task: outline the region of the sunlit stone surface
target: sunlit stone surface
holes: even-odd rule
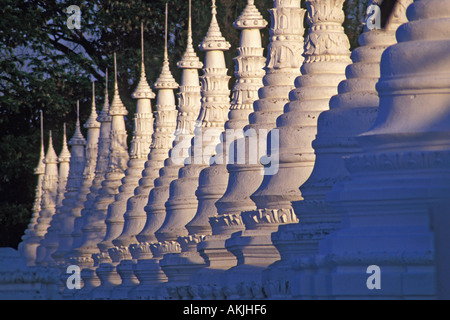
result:
[[[266,26],[251,0],[234,25],[242,31],[236,62],[236,80],[231,101],[224,52],[230,48],[218,27],[216,1],[212,0],[212,23],[200,49],[205,51],[204,67],[193,50],[189,17],[188,48],[179,66],[183,71],[177,112],[174,91],[178,86],[170,73],[167,52],[161,74],[154,87],[158,90],[154,131],[148,156],[149,132],[141,127],[138,115],[130,154],[127,149],[124,117],[127,112],[118,95],[117,80],[111,108],[107,100],[97,122],[94,100],[85,150],[78,123],[72,143],[69,171],[68,150],[63,148],[58,174],[58,160],[50,139],[46,158],[42,141],[40,161],[35,171],[38,179],[32,217],[18,250],[0,248],[0,299],[9,299],[305,299],[450,299],[448,199],[450,184],[450,0],[397,0],[391,11],[386,1],[369,1],[365,30],[350,57],[347,35],[342,31],[344,0],[305,0],[308,11],[308,36],[303,40],[304,11],[299,0],[274,0],[270,41],[264,76],[260,29]],[[240,164],[212,164],[208,160],[230,157],[227,140],[219,141],[225,129],[255,129],[256,135],[237,138],[246,148],[269,149],[256,162],[245,156]],[[151,92],[146,86],[147,95],[135,97],[146,100],[144,114],[149,115]],[[183,141],[192,147],[185,153],[176,153]],[[387,24],[378,26],[378,8]],[[142,174],[133,163],[138,159],[140,168],[148,155]],[[203,67],[201,89],[197,70]],[[70,276],[67,266],[81,271]]]

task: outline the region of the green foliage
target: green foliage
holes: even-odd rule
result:
[[[109,94],[112,99],[113,63],[113,52],[117,53],[119,88],[122,100],[129,111],[127,126],[130,140],[135,103],[131,96],[139,80],[141,55],[140,38],[140,24],[144,25],[146,75],[151,85],[160,74],[163,58],[165,1],[139,0],[118,1],[100,0],[87,1],[81,0],[0,0],[0,96],[0,246],[16,247],[31,216],[31,207],[34,200],[36,181],[33,171],[38,162],[40,146],[40,109],[44,114],[45,140],[47,149],[48,131],[52,129],[56,153],[61,149],[63,123],[67,123],[67,132],[70,137],[74,129],[76,114],[76,101],[80,99],[80,117],[83,124],[90,114],[92,78],[96,80],[96,100],[98,110],[103,105],[105,69],[109,69]],[[186,48],[188,0],[169,0],[169,56],[173,75],[179,83],[181,74],[176,65]],[[239,43],[239,32],[232,25],[246,5],[247,0],[218,0],[218,21],[223,34],[233,47],[226,53],[229,75],[233,76],[234,64],[232,59],[236,56]],[[192,0],[193,42],[198,45],[205,35],[211,19],[211,0]],[[69,29],[66,23],[69,16],[66,10],[69,5],[78,5],[81,10],[81,30]],[[255,4],[266,19],[270,21],[269,10],[273,4],[273,0],[256,0]],[[346,28],[353,40],[357,38],[354,13],[346,23]],[[266,49],[269,41],[268,27],[263,32],[263,44]],[[203,61],[204,53],[198,51],[199,58]],[[233,77],[230,82],[230,89],[234,83]]]

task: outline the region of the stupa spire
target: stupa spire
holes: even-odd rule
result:
[[[187,46],[182,58],[178,63],[177,66],[182,69],[198,69],[202,68],[203,64],[200,61],[194,50],[193,44],[192,33],[192,28],[191,5],[191,0],[189,0],[189,16],[188,20],[187,41]]]
[[[109,99],[108,80],[108,67],[105,72],[105,83],[104,100],[104,104],[102,110],[97,119],[99,122],[103,122],[108,120],[109,118],[109,122],[111,121],[109,117],[109,112],[110,106]]]
[[[170,71],[169,59],[168,54],[168,38],[167,40],[168,34],[168,3],[166,4],[165,30],[164,53],[162,70],[158,78],[154,84],[155,89],[167,88],[168,89],[177,89],[178,85],[172,75]]]
[[[45,157],[44,140],[44,135],[43,116],[43,112],[41,109],[40,114],[40,155],[39,159],[38,164],[34,171],[35,174],[38,175],[38,179],[39,181],[39,177],[44,175],[45,173],[45,165],[44,161]],[[39,212],[42,193],[42,185],[38,181],[38,185],[36,188],[36,200],[34,205],[33,210]],[[37,187],[41,185],[40,189]]]
[[[52,130],[50,130],[49,133],[49,143],[47,152],[45,158],[45,162],[48,163],[57,163],[57,159],[58,159],[57,155],[54,149],[53,142],[52,134]]]
[[[62,149],[59,155],[58,160],[59,163],[63,163],[71,161],[70,160],[70,152],[68,148],[67,140],[66,123],[64,123],[63,126],[63,138]]]
[[[138,84],[135,90],[131,96],[135,99],[144,98],[151,99],[155,98],[155,95],[151,89],[147,81],[145,70],[144,57],[144,27],[142,22],[141,25],[141,70],[140,79]]]
[[[212,0],[212,4],[211,9],[212,16],[208,31],[201,44],[200,45],[200,50],[220,50],[224,51],[228,50],[231,46],[222,35],[217,19],[217,11],[216,0]]]
[[[41,144],[40,153],[40,157],[38,165],[35,170],[35,173],[38,174],[44,174],[45,172],[45,167],[44,160],[45,156],[44,143],[44,129],[43,120],[44,122],[43,112],[44,111],[40,110],[40,128],[41,132],[40,136]]]
[[[69,142],[70,145],[76,145],[80,144],[85,145],[86,143],[86,141],[84,137],[81,132],[81,129],[79,117],[79,101],[77,101],[77,117],[76,121],[75,130],[74,134]],[[94,111],[95,109],[95,103],[94,105]]]
[[[119,89],[118,84],[118,79],[117,62],[116,53],[114,53],[114,92],[113,99],[111,103],[109,111],[109,115],[112,116],[117,115],[117,116],[121,115],[124,116],[128,114],[128,113],[120,97]],[[114,126],[114,123],[111,124]]]

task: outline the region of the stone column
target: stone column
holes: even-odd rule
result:
[[[52,135],[50,130],[49,145],[44,161],[45,165],[45,173],[43,179],[41,207],[37,221],[34,227],[33,237],[30,240],[27,252],[30,252],[29,261],[33,260],[29,265],[36,265],[37,249],[41,241],[44,237],[50,224],[56,209],[56,200],[58,189],[58,158],[53,148]]]
[[[75,226],[75,219],[80,216],[81,206],[85,201],[94,177],[94,173],[98,149],[98,140],[100,132],[100,123],[96,120],[98,116],[96,111],[95,96],[95,84],[93,81],[92,102],[91,113],[89,118],[84,127],[88,129],[87,138],[84,142],[85,147],[83,151],[84,157],[83,166],[77,178],[81,180],[77,183],[77,188],[73,187],[67,188],[68,194],[63,202],[62,213],[63,217],[58,236],[58,248],[52,256],[58,264],[65,264],[66,255],[72,247],[73,243],[72,233]],[[81,131],[79,127],[79,119],[77,119],[76,131],[69,144],[76,146],[80,145],[82,141]],[[77,165],[82,165],[80,160]],[[72,154],[71,162],[74,157]]]
[[[222,155],[224,159],[220,163],[216,162],[208,169],[203,170],[200,180],[201,184],[198,190],[199,208],[195,217],[186,227],[191,237],[201,239],[206,236],[205,240],[199,243],[198,249],[207,263],[207,268],[202,270],[190,281],[193,285],[215,280],[216,271],[227,265],[226,269],[234,265],[236,260],[225,248],[225,237],[217,235],[211,236],[212,231],[209,222],[209,218],[217,215],[216,203],[225,192],[228,181],[227,163],[231,163],[228,168],[239,161],[245,151],[240,143],[244,138],[244,128],[248,123],[248,117],[253,111],[253,102],[258,98],[258,91],[263,85],[264,67],[266,59],[264,58],[260,32],[267,24],[252,1],[248,1],[247,5],[234,24],[234,27],[241,31],[240,42],[238,49],[238,56],[234,58],[235,62],[235,68],[236,82],[234,86],[229,118],[225,125],[225,131],[223,135],[224,143],[218,147],[220,152],[216,156]],[[183,244],[189,242],[190,238],[180,239]],[[197,247],[189,246],[190,251],[197,251]],[[227,257],[231,258],[230,264],[225,263]],[[236,157],[232,157],[231,149]],[[210,272],[212,276],[206,278]],[[221,149],[225,151],[220,153]],[[240,141],[235,144],[236,140]]]
[[[94,201],[97,196],[106,173],[108,166],[109,151],[111,144],[111,122],[112,118],[109,114],[110,106],[108,92],[108,72],[106,72],[105,80],[106,84],[105,89],[105,101],[101,112],[97,119],[100,124],[100,129],[97,147],[97,155],[95,163],[87,161],[90,166],[85,168],[84,176],[86,178],[79,196],[77,206],[73,209],[72,213],[75,217],[73,233],[72,232],[73,242],[72,247],[66,256],[68,263],[77,265],[81,268],[94,265],[90,254],[83,255],[79,248],[81,244],[83,232],[82,229],[89,211],[92,206]],[[86,153],[88,161],[91,155],[93,158],[96,150],[95,145],[90,145],[88,140]],[[90,169],[95,165],[95,175],[89,184],[89,179],[92,175]],[[88,123],[94,124],[93,120],[91,117]]]
[[[18,251],[20,252],[20,255],[26,259],[27,265],[33,265],[35,260],[36,254],[36,246],[30,246],[29,242],[32,238],[34,234],[34,226],[36,225],[40,210],[41,210],[41,205],[43,189],[43,180],[45,173],[45,165],[44,161],[45,157],[43,130],[43,116],[41,110],[41,119],[40,117],[41,125],[41,142],[40,155],[37,167],[35,168],[34,173],[37,177],[37,184],[35,190],[35,200],[33,206],[32,213],[32,217],[21,239],[22,240],[18,247]]]
[[[212,1],[212,19],[207,34],[200,45],[200,50],[205,51],[205,62],[201,79],[202,87],[202,106],[199,118],[202,126],[197,128],[191,147],[191,156],[186,167],[180,170],[180,178],[171,185],[171,195],[166,205],[167,211],[166,218],[160,229],[156,231],[155,235],[159,243],[152,245],[152,252],[157,259],[168,253],[174,253],[177,258],[177,254],[182,250],[177,242],[178,237],[187,236],[188,232],[185,226],[196,214],[199,204],[196,200],[196,190],[199,183],[198,179],[201,171],[208,165],[204,161],[209,159],[214,151],[214,147],[218,144],[220,135],[222,133],[229,108],[229,97],[227,69],[225,65],[224,51],[228,50],[230,45],[222,35],[217,21],[215,1]],[[180,277],[173,278],[172,268],[179,268],[178,262],[165,264],[162,260],[160,264],[170,281],[186,281],[186,274],[180,272]],[[197,245],[194,238],[192,244]]]
[[[432,224],[439,223],[431,220],[431,209],[438,202],[448,198],[450,170],[450,56],[448,52],[450,37],[448,32],[441,32],[450,28],[450,0],[417,0],[407,8],[407,15],[409,22],[400,26],[396,34],[398,43],[390,47],[383,53],[381,61],[381,76],[376,88],[380,98],[378,117],[371,129],[356,138],[363,151],[360,155],[355,155],[346,160],[346,166],[350,173],[350,179],[336,186],[328,195],[329,202],[341,214],[342,224],[340,229],[330,235],[319,243],[318,272],[315,277],[317,296],[339,298],[372,298],[436,298],[436,261],[440,261],[436,254]],[[381,272],[381,290],[367,288],[370,266],[377,266]]]
[[[326,199],[326,195],[335,184],[347,180],[349,175],[344,163],[344,157],[360,153],[361,149],[355,139],[356,136],[370,129],[374,123],[378,112],[379,99],[375,87],[380,75],[380,62],[383,51],[388,47],[396,43],[395,34],[399,25],[406,21],[405,8],[412,0],[400,0],[397,4],[395,13],[384,29],[375,29],[371,30],[367,27],[359,39],[360,46],[353,51],[351,57],[353,63],[347,67],[346,72],[347,79],[341,82],[338,87],[339,94],[332,97],[330,101],[330,109],[321,113],[318,119],[317,135],[312,145],[316,154],[316,159],[313,171],[310,177],[300,188],[303,199],[293,203],[293,207],[301,222],[297,224],[280,226],[279,231],[272,235],[272,240],[280,253],[281,259],[264,272],[265,287],[274,287],[270,292],[276,297],[290,296],[290,292],[278,291],[278,289],[295,287],[296,292],[306,298],[314,295],[310,290],[313,286],[308,280],[308,274],[313,272],[313,263],[320,239],[331,232],[337,225],[339,221],[339,215],[331,209]],[[369,2],[368,19],[371,19],[371,9],[375,3]],[[297,268],[292,267],[292,262],[296,261]],[[301,269],[298,263],[301,259]]]

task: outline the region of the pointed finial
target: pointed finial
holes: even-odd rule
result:
[[[91,128],[98,128],[100,127],[100,123],[97,120],[98,116],[96,111],[95,94],[95,82],[93,79],[92,84],[92,96],[91,113],[87,121],[84,125],[84,127],[88,129]],[[77,108],[79,108],[79,105],[77,105]]]
[[[106,68],[105,81],[105,93],[106,93],[105,95],[107,98],[108,94],[108,68]]]
[[[144,63],[144,31],[143,22],[141,22],[141,60],[143,66]]]
[[[40,156],[38,164],[34,171],[34,173],[38,175],[46,173],[45,172],[45,165],[44,160],[45,156],[44,141],[43,120],[43,112],[44,111],[40,110],[40,123],[41,129],[40,127],[41,133],[41,141]]]
[[[66,131],[66,123],[64,123],[63,128],[63,143],[61,152],[58,159],[58,162],[68,162],[70,161],[70,157],[71,155],[68,149]]]
[[[109,92],[108,85],[109,75],[108,70],[109,72],[108,68],[106,68],[105,81],[105,107],[107,104],[109,109]]]
[[[66,127],[66,123],[64,123],[63,126],[63,147],[67,147],[67,142]]]
[[[224,51],[228,50],[231,46],[222,35],[216,18],[217,12],[217,8],[215,0],[212,0],[212,17],[210,25],[206,35],[202,42],[199,46],[202,51],[208,51],[217,50]]]
[[[79,100],[77,100],[77,112],[76,110],[77,115],[77,119],[76,123],[79,124]]]
[[[168,60],[167,40],[168,36],[168,2],[166,2],[165,13],[165,44],[164,59],[167,60]]]
[[[132,98],[137,99],[152,99],[156,96],[155,95],[148,84],[146,77],[145,71],[144,56],[144,32],[143,23],[141,23],[141,72],[140,79],[138,85],[136,89],[132,94]]]
[[[116,53],[114,53],[114,60],[115,78],[114,91],[114,95],[113,100],[110,106],[109,113],[110,116],[118,115],[120,116],[124,116],[128,114],[128,112],[122,102],[120,96],[118,87],[117,72],[117,66]]]
[[[64,123],[63,130],[64,128],[63,139],[63,144],[61,152],[58,158],[58,162],[70,162],[71,153],[70,152],[68,148],[66,130],[66,123]]]
[[[165,28],[165,39],[164,58],[163,65],[161,73],[159,77],[154,84],[154,87],[158,89],[164,88],[169,89],[177,89],[179,86],[176,82],[172,75],[170,71],[169,64],[167,44],[168,21],[168,3],[166,3],[166,7]]]
[[[46,164],[51,163],[57,163],[58,159],[58,158],[54,149],[53,144],[52,136],[52,132],[50,129],[49,136],[49,144],[47,153],[45,158],[45,162]]]
[[[79,128],[80,127],[79,114],[79,100],[77,100],[77,112],[76,110],[77,115],[76,124],[76,128]]]
[[[189,0],[189,9],[188,26],[188,43],[192,43],[192,25],[191,8],[191,0]]]
[[[104,104],[102,110],[99,115],[97,119],[97,121],[102,122],[110,122],[111,120],[109,113],[110,106],[109,101],[108,78],[109,80],[108,73],[108,69],[107,67],[105,74],[105,85],[104,100]]]
[[[118,90],[117,75],[117,65],[116,54],[114,51],[114,74],[115,80],[114,89],[115,91]]]
[[[70,140],[69,143],[69,145],[85,145],[86,143],[86,141],[83,136],[81,132],[79,116],[79,99],[77,102],[77,117],[75,130],[74,134]],[[94,121],[98,124],[98,128],[100,126],[98,122],[97,123],[96,118],[94,118],[93,121]],[[92,115],[91,113],[91,116],[86,124],[88,124],[89,121],[91,121]],[[90,127],[88,126],[84,125],[86,126],[84,127]]]
[[[95,105],[95,80],[93,80],[92,83],[92,104]]]
[[[76,128],[80,129],[78,128],[80,128],[80,124],[79,115],[80,115],[79,110],[79,100],[77,100],[77,113]]]
[[[238,18],[233,25],[234,27],[240,30],[249,29],[262,29],[266,27],[268,23],[263,17],[258,10],[254,5],[254,0],[248,0],[247,6],[246,6],[241,14]]]
[[[68,149],[67,143],[66,128],[66,123],[64,123],[63,126],[63,143],[61,152],[58,159],[59,162],[69,162],[70,160],[70,153]]]
[[[191,6],[191,0],[189,0],[189,9],[188,26],[188,30],[187,47],[185,52],[183,55],[182,60],[178,62],[177,66],[180,68],[193,69],[201,69],[203,66],[203,64],[199,59],[195,53],[193,46],[192,33],[192,29]]]
[[[216,0],[212,0],[212,14],[214,17],[217,13],[217,11]]]
[[[41,129],[41,144],[43,150],[44,148],[44,134],[43,119],[43,112],[44,111],[40,110]]]

